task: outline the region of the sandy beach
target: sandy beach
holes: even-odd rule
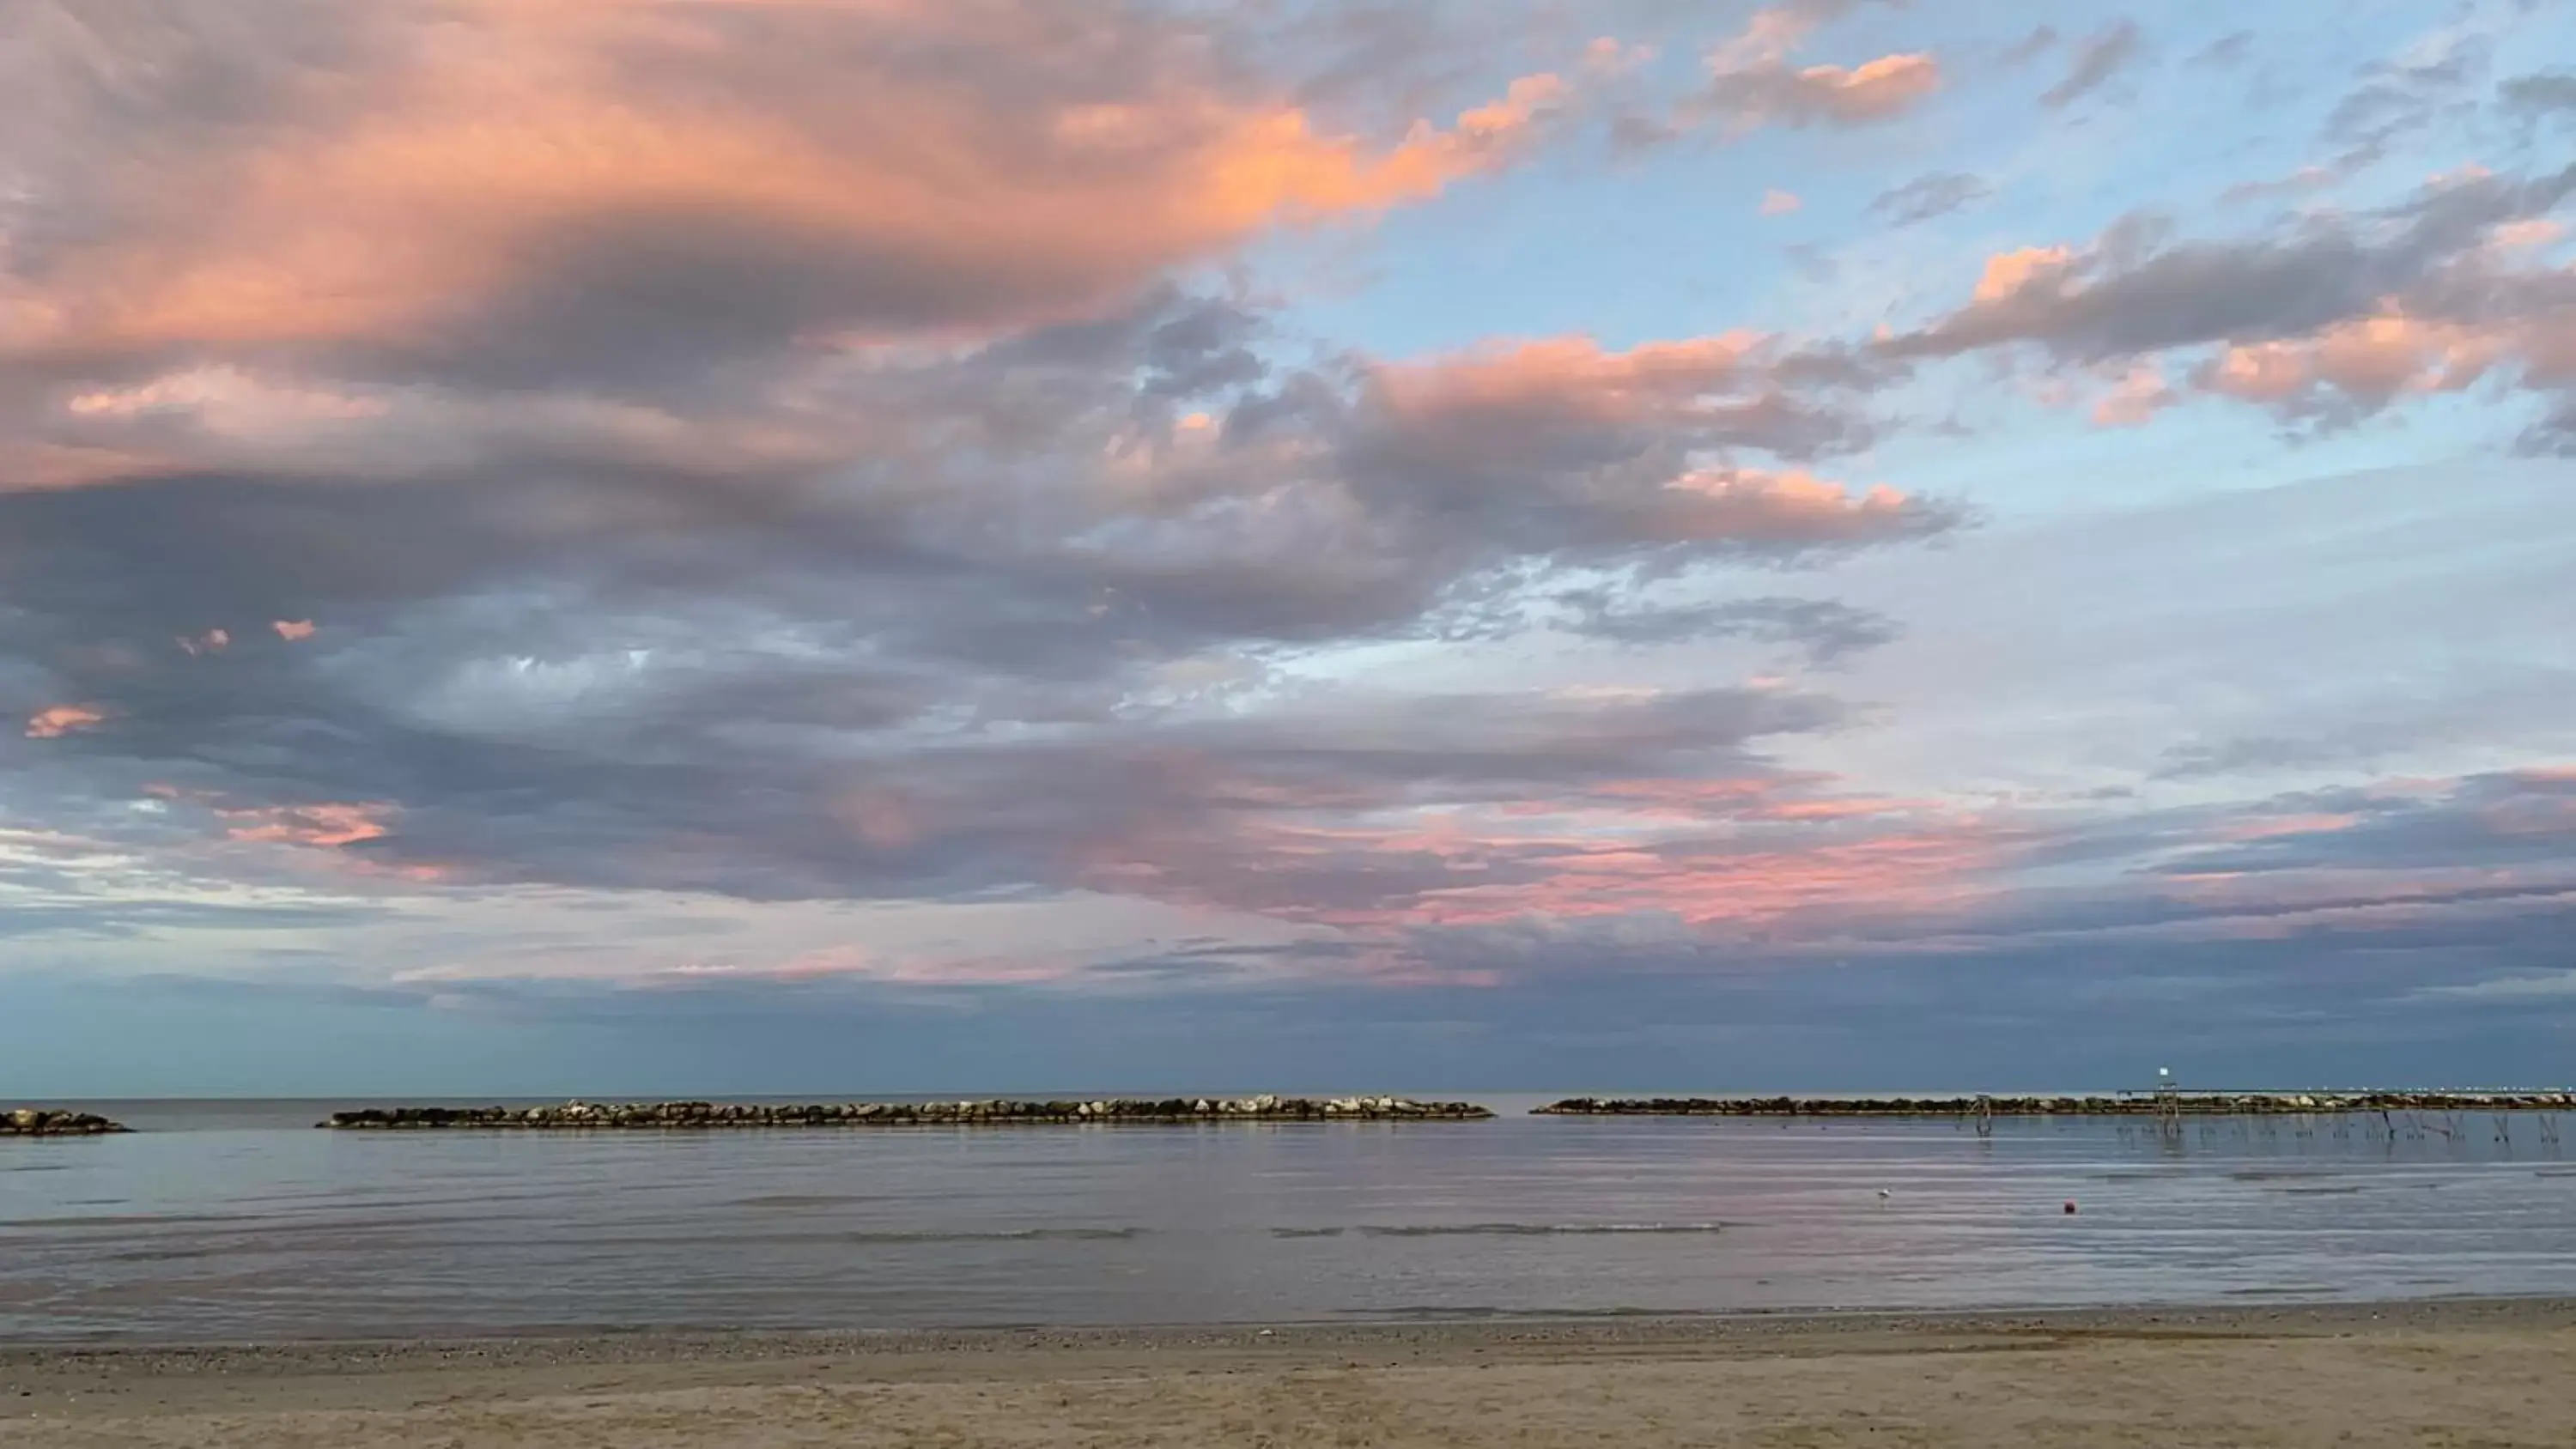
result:
[[[2576,1301],[2508,1300],[2183,1311],[1488,1322],[1469,1324],[799,1336],[652,1335],[246,1348],[0,1348],[0,1439],[17,1449],[376,1445],[450,1449],[601,1446],[1206,1446],[1915,1446],[2562,1446],[2576,1441]]]

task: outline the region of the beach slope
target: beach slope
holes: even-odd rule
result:
[[[508,1342],[215,1350],[0,1350],[0,1441],[19,1449],[407,1446],[675,1449],[679,1446],[1016,1446],[1442,1446],[1959,1446],[2562,1446],[2576,1442],[2576,1304],[2526,1301],[2218,1311],[1508,1323],[1431,1326],[707,1338],[633,1336]]]

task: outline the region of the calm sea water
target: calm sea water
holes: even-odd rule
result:
[[[90,1103],[147,1132],[105,1140],[0,1142],[0,1340],[239,1340],[662,1327],[866,1328],[1477,1317],[1481,1315],[2246,1301],[2576,1291],[2576,1170],[2540,1119],[2429,1118],[2392,1136],[2334,1120],[2190,1122],[2177,1142],[2140,1123],[2005,1121],[1988,1141],[1952,1123],[1557,1119],[1521,1115],[1543,1098],[1485,1097],[1504,1116],[1490,1123],[582,1134],[325,1133],[310,1125],[336,1103]]]

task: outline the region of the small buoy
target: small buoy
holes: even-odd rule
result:
[[[2077,1203],[2070,1199],[2063,1204],[2063,1214],[2068,1215],[2076,1215],[2078,1211]]]

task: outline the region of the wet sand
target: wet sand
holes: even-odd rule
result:
[[[213,1348],[0,1348],[0,1441],[18,1449],[379,1445],[423,1449],[727,1446],[1172,1446],[1632,1446],[2156,1446],[2564,1446],[2576,1442],[2576,1300],[2537,1300],[2051,1313],[1494,1321],[1426,1325],[835,1335],[602,1335],[488,1341]]]

